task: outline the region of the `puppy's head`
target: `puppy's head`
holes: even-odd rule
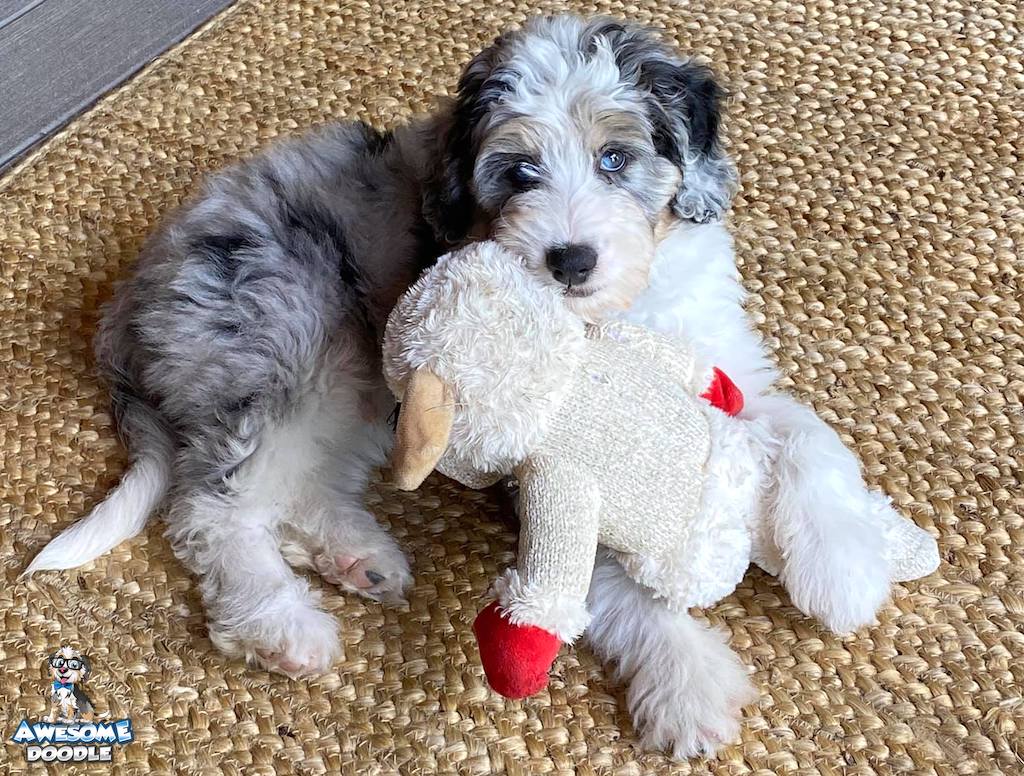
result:
[[[64,646],[48,657],[48,667],[52,678],[62,683],[81,684],[87,679],[91,669],[88,659],[76,650],[68,646]]]
[[[665,225],[678,220],[705,222],[721,218],[731,199],[735,181],[734,170],[719,148],[720,89],[706,69],[678,56],[645,29],[614,21],[560,17],[532,19],[520,30],[502,36],[470,63],[462,76],[445,148],[426,200],[426,213],[445,242],[463,241],[477,221],[483,220],[491,237],[526,260],[531,270],[562,291],[576,312],[593,321],[629,304],[646,285],[658,237]]]

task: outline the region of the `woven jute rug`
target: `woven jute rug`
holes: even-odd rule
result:
[[[294,0],[240,3],[92,109],[0,180],[0,555],[5,579],[0,589],[0,772],[39,771],[9,739],[20,720],[47,713],[44,658],[62,643],[72,644],[92,658],[91,695],[102,713],[133,720],[136,741],[115,753],[116,773],[492,773],[1024,774],[1024,531],[1021,466],[1024,456],[1024,272],[1022,11],[1014,1],[715,0],[570,3],[476,0]],[[343,623],[346,658],[322,679],[295,682],[227,661],[211,648],[193,581],[169,552],[160,524],[84,569],[17,582],[23,564],[58,530],[83,514],[117,481],[125,466],[90,352],[98,310],[160,216],[190,191],[201,174],[329,118],[361,118],[386,126],[429,108],[433,97],[452,88],[462,64],[500,30],[534,13],[565,9],[630,17],[662,27],[681,49],[712,61],[730,89],[728,136],[744,180],[730,219],[755,322],[777,354],[790,390],[817,409],[862,457],[868,479],[891,494],[904,512],[939,537],[943,565],[933,577],[897,588],[877,627],[840,639],[801,615],[774,581],[754,571],[732,597],[706,613],[755,671],[762,700],[745,710],[744,739],[715,759],[676,763],[638,750],[620,689],[585,647],[562,652],[549,691],[523,702],[505,702],[485,687],[470,626],[490,580],[514,559],[514,529],[487,496],[463,491],[437,477],[412,497],[375,485],[371,506],[411,553],[416,579],[408,610],[383,608],[324,587],[326,605]]]

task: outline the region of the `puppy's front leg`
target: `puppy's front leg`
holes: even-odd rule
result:
[[[780,576],[795,605],[838,633],[850,632],[872,622],[890,592],[890,573],[884,554],[883,537],[876,511],[894,512],[887,499],[868,490],[862,478],[859,461],[843,444],[837,433],[809,408],[781,393],[749,397],[744,417],[766,417],[779,444],[772,477],[777,486],[767,507],[769,524],[784,561]]]
[[[707,627],[686,614],[669,610],[662,601],[655,601],[650,592],[630,579],[614,559],[600,550],[587,601],[592,618],[586,637],[600,658],[615,663],[617,677],[629,683],[627,699],[632,718],[646,748],[667,749],[678,759],[701,754],[712,755],[722,746],[739,738],[741,707],[757,699],[746,668],[726,644],[723,635]]]

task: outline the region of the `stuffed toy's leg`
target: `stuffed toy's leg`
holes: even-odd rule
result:
[[[562,643],[572,643],[587,627],[586,595],[598,542],[600,490],[585,474],[575,471],[571,463],[535,455],[516,470],[520,485],[519,496],[523,521],[520,537],[518,568],[509,569],[494,583],[496,601],[481,611],[474,624],[484,670],[492,687],[507,698],[522,698],[544,689],[548,673]]]
[[[655,600],[650,591],[633,581],[607,551],[601,551],[592,577],[588,601],[592,619],[585,637],[599,657],[614,664],[618,679],[628,683],[627,700],[633,722],[647,748],[668,750],[677,758],[713,753],[720,747],[738,739],[742,707],[758,698],[747,670],[726,643],[725,635],[704,625],[687,614],[670,610],[662,600]]]

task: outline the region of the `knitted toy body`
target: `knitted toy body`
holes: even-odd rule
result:
[[[691,350],[644,329],[623,322],[588,328],[586,347],[562,402],[530,456],[512,470],[520,485],[522,523],[518,568],[507,571],[495,586],[499,603],[511,619],[542,627],[569,643],[581,634],[588,623],[585,601],[598,543],[616,552],[629,573],[679,609],[710,604],[731,593],[749,565],[759,480],[757,456],[736,421],[730,460],[726,463],[712,434],[731,422],[698,393],[708,389],[713,374],[699,367]],[[746,479],[742,508],[723,509],[708,500],[708,480],[727,468],[732,474],[742,470]],[[741,446],[743,462],[735,457]]]

